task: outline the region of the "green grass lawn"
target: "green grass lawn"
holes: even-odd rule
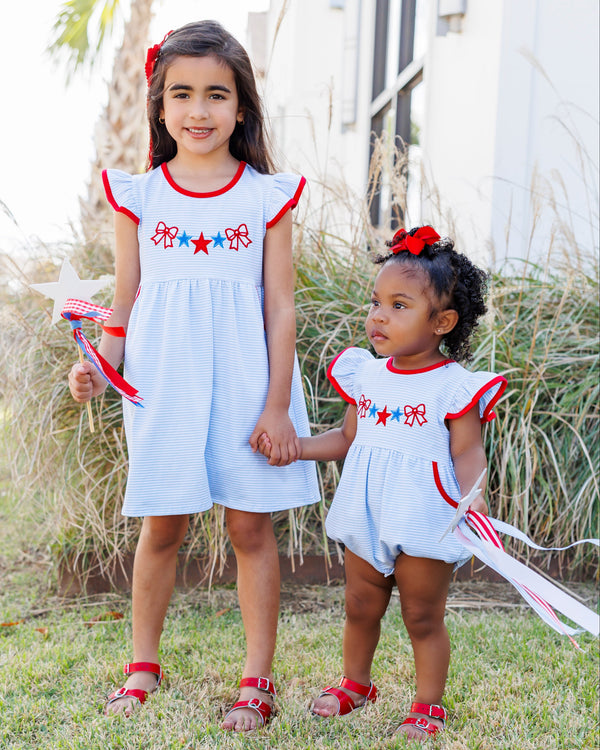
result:
[[[129,720],[101,716],[103,697],[122,682],[121,666],[128,659],[131,636],[129,598],[121,593],[66,599],[55,596],[49,559],[32,514],[18,508],[5,490],[0,501],[0,622],[23,621],[17,625],[0,627],[0,747],[4,750],[72,750],[153,748],[402,748],[408,745],[393,737],[393,731],[408,710],[414,687],[413,659],[396,600],[384,619],[381,643],[376,655],[373,677],[380,691],[379,701],[351,718],[323,721],[311,717],[307,710],[312,695],[340,678],[343,590],[339,587],[289,587],[284,590],[275,674],[279,711],[269,728],[245,737],[225,735],[218,727],[225,711],[234,701],[244,653],[243,629],[233,589],[178,591],[174,597],[163,634],[162,662],[167,676],[165,687]],[[428,746],[460,750],[537,750],[597,748],[599,744],[598,719],[598,653],[595,638],[580,635],[581,653],[549,629],[517,598],[509,585],[472,583],[453,585],[446,618],[454,647],[445,701],[451,715],[447,731]],[[90,619],[111,611],[122,612],[125,618],[88,625]],[[597,597],[593,585],[572,587],[591,604]]]

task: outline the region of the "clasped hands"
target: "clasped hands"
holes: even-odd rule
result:
[[[265,410],[258,421],[249,440],[253,452],[259,452],[267,458],[270,466],[285,466],[298,460],[301,456],[301,445],[287,410]]]

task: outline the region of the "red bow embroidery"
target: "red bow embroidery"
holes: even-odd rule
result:
[[[428,421],[425,417],[426,409],[425,405],[422,403],[415,407],[408,405],[404,406],[405,424],[412,427],[416,418],[416,420],[420,426]]]
[[[246,224],[242,224],[236,229],[228,228],[225,230],[227,239],[230,240],[230,249],[239,250],[239,242],[241,241],[244,247],[248,247],[251,242],[248,236],[248,229]]]
[[[167,227],[164,222],[160,221],[157,225],[154,236],[151,238],[157,246],[161,241],[164,242],[164,249],[173,247],[173,239],[175,239],[178,231],[178,227]]]
[[[440,235],[430,226],[422,226],[412,235],[408,234],[405,229],[400,229],[394,236],[392,242],[391,252],[397,254],[402,251],[406,250],[415,255],[419,255],[425,245],[431,244],[440,239]]]
[[[366,411],[370,408],[371,404],[371,399],[365,399],[364,394],[361,394],[357,410],[357,415],[360,419],[366,417]]]
[[[161,42],[155,45],[147,50],[147,54],[145,66],[145,71],[146,79],[149,86],[150,80],[154,69],[155,63],[161,48],[164,43],[172,31],[169,31],[165,36]]]

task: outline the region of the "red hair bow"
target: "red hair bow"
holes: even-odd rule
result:
[[[419,255],[425,245],[429,245],[439,240],[441,236],[430,226],[422,226],[412,235],[408,234],[405,229],[400,229],[394,236],[392,242],[391,252],[397,254],[402,251],[406,250],[415,255]]]
[[[145,73],[148,86],[150,81],[158,55],[162,46],[168,37],[173,32],[169,31],[165,36],[161,42],[148,49],[147,52],[145,67]]]

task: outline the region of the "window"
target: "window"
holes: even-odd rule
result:
[[[419,157],[419,135],[423,119],[424,101],[423,74],[426,43],[427,0],[376,0],[371,108],[371,136],[377,138],[386,133],[389,141],[404,144],[406,159],[400,167],[409,186],[407,202],[411,204],[411,219],[417,219],[413,214],[416,209],[415,197],[418,193]],[[396,197],[392,180],[384,168],[378,177],[371,206],[371,220],[376,227],[390,224],[394,228],[404,223],[406,210],[403,196]],[[373,154],[373,143],[371,143],[370,158]]]

